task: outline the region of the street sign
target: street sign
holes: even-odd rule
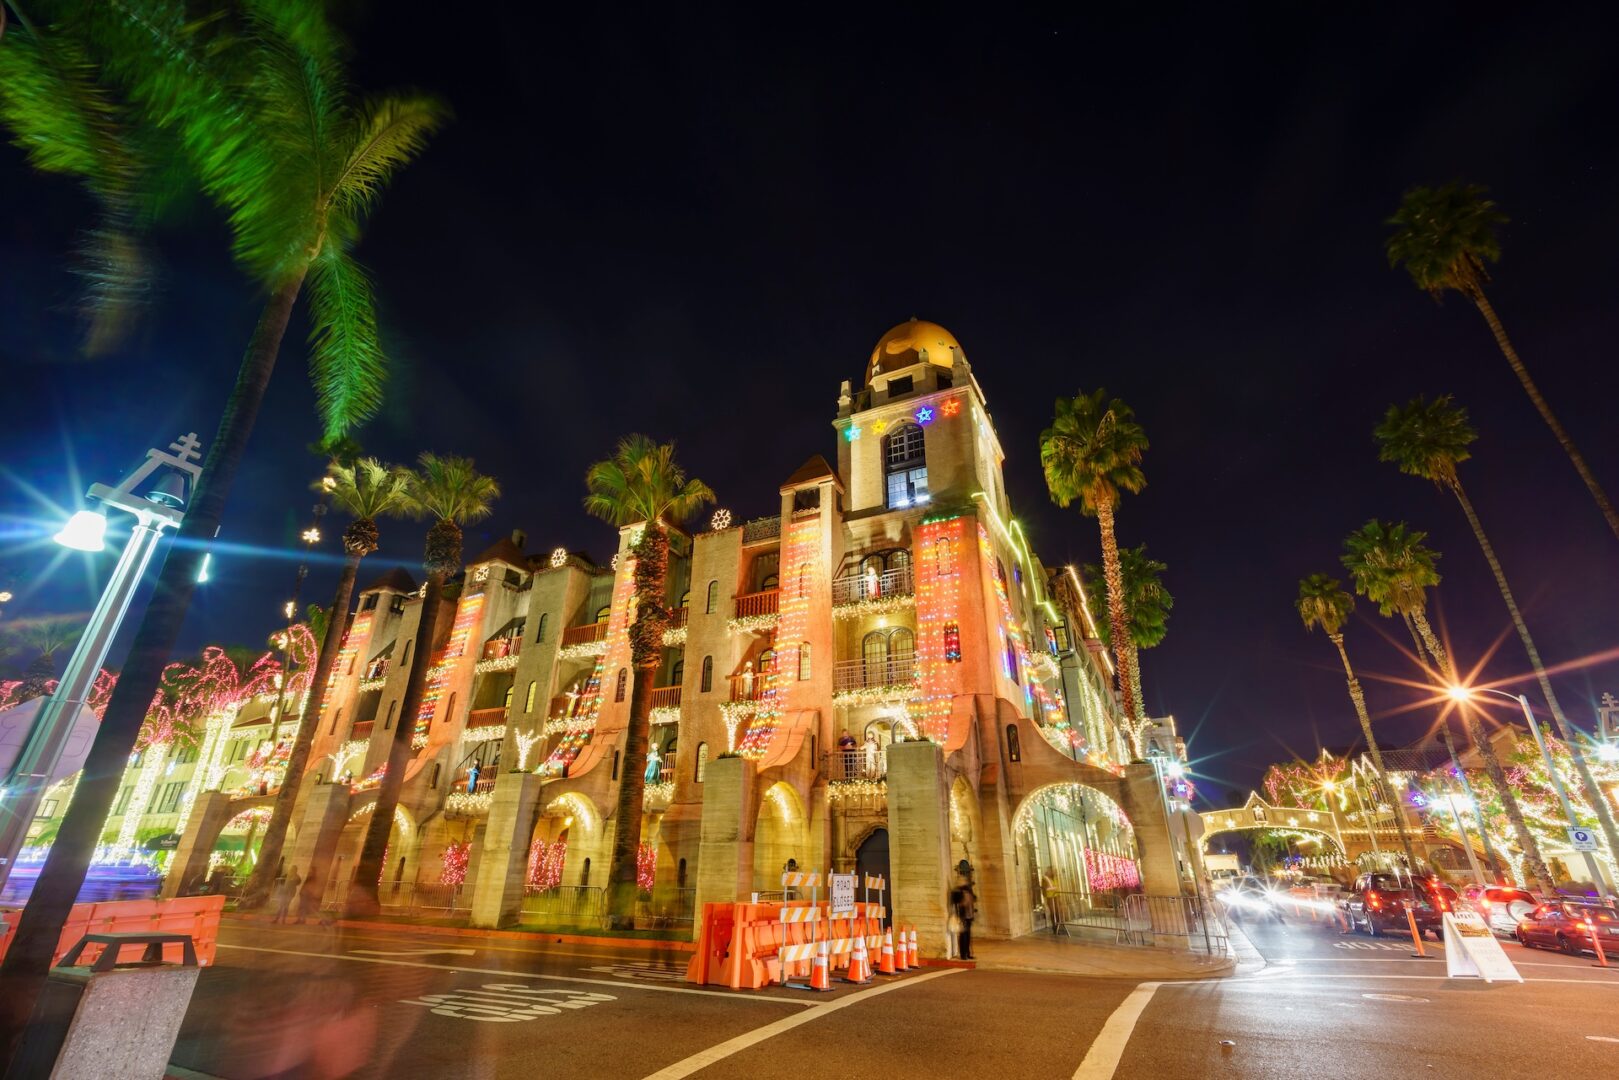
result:
[[[1571,827],[1567,830],[1571,847],[1577,851],[1597,851],[1597,842],[1594,833],[1587,829]]]
[[[855,904],[856,874],[830,874],[830,914],[853,913]]]
[[[1443,933],[1446,956],[1447,977],[1478,977],[1486,982],[1503,981],[1524,981],[1490,929],[1478,913],[1470,909],[1459,908],[1443,915]]]

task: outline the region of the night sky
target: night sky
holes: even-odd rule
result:
[[[1253,784],[1269,761],[1349,741],[1358,729],[1328,641],[1305,633],[1291,607],[1300,575],[1338,568],[1341,537],[1372,515],[1410,521],[1444,554],[1436,612],[1466,667],[1511,627],[1455,500],[1378,462],[1369,431],[1389,402],[1454,391],[1482,431],[1466,480],[1549,662],[1567,663],[1619,647],[1619,547],[1472,309],[1457,297],[1438,307],[1382,260],[1383,223],[1408,185],[1461,179],[1487,184],[1512,219],[1491,295],[1526,361],[1611,493],[1619,497],[1616,408],[1619,38],[1589,17],[1544,5],[1506,22],[1478,10],[1314,20],[1297,11],[1150,22],[1022,17],[987,8],[972,23],[873,13],[779,25],[714,16],[530,6],[369,4],[351,16],[357,81],[368,89],[416,85],[448,98],[458,117],[386,195],[358,254],[374,272],[394,367],[386,412],[358,434],[371,453],[402,461],[425,449],[470,455],[505,486],[495,518],[468,531],[468,556],[515,526],[537,552],[564,545],[607,558],[614,533],[579,509],[584,468],[631,430],[677,441],[681,458],[740,518],[774,511],[778,483],[812,452],[831,456],[839,381],[859,378],[876,338],[912,314],[948,326],[971,359],[1004,442],[1010,497],[1048,563],[1099,561],[1095,522],[1049,503],[1038,466],[1037,439],[1057,396],[1103,385],[1132,404],[1151,437],[1147,490],[1120,508],[1120,539],[1165,561],[1176,602],[1167,642],[1144,659],[1148,704],[1177,716],[1212,797]],[[21,579],[3,619],[88,608],[111,557],[54,559],[46,512],[26,487],[67,508],[89,479],[115,480],[151,443],[213,428],[261,299],[226,258],[224,232],[208,211],[158,235],[155,300],[125,351],[93,363],[77,359],[67,258],[90,210],[71,184],[31,174],[10,146],[0,148],[0,360],[6,384],[0,487],[7,541],[0,569]],[[320,463],[303,449],[317,435],[300,323],[292,329],[225,521],[228,552],[195,603],[183,644],[256,643],[277,624]],[[1378,678],[1418,675],[1396,647],[1405,632],[1364,605],[1347,632],[1376,713],[1395,714],[1411,694]],[[1619,662],[1559,675],[1563,703],[1581,723],[1602,690],[1619,691]],[[420,525],[384,522],[384,545],[361,576],[420,559]],[[1417,737],[1430,717],[1407,712],[1381,721],[1387,745]],[[1503,680],[1528,670],[1513,637],[1487,671]],[[321,564],[304,596],[325,601],[336,570]]]

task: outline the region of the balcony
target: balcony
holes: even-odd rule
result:
[[[351,730],[349,737],[350,741],[361,741],[369,739],[373,730],[374,722],[369,720],[354,724]]]
[[[728,628],[734,631],[746,631],[761,630],[775,625],[778,617],[779,588],[772,588],[763,591],[736,596],[734,603],[734,617],[728,621]]]
[[[514,637],[501,637],[489,640],[484,645],[481,659],[486,660],[499,659],[519,654],[521,647],[521,639]]]
[[[834,609],[847,605],[857,605],[875,611],[914,604],[914,579],[910,566],[901,566],[879,573],[874,570],[849,573],[834,580],[832,584],[832,602]]]
[[[656,710],[662,708],[669,708],[678,709],[681,702],[682,686],[677,685],[662,687],[656,687],[651,692],[651,709]]]
[[[473,710],[469,713],[467,723],[468,728],[488,727],[506,724],[506,710],[504,706]]]
[[[764,696],[769,681],[768,671],[742,675],[730,676],[730,702],[756,702]]]
[[[667,628],[671,630],[682,629],[688,625],[689,607],[681,607],[670,611]]]
[[[913,696],[918,678],[917,662],[913,654],[877,659],[862,659],[836,662],[834,669],[834,705],[880,704],[907,701]]]
[[[591,644],[605,641],[608,623],[604,621],[566,628],[563,632],[561,639],[561,645],[565,648],[570,646]]]
[[[770,516],[750,520],[743,525],[742,544],[750,544],[779,538],[780,532],[780,516]]]

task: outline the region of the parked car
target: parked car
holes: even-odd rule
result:
[[[1454,889],[1431,878],[1406,878],[1386,873],[1361,874],[1339,901],[1351,930],[1363,930],[1371,936],[1409,932],[1408,908],[1416,923],[1419,934],[1431,932],[1436,939],[1442,938],[1442,916],[1457,905],[1460,899]]]
[[[1472,884],[1465,887],[1461,892],[1462,901],[1477,911],[1494,932],[1510,936],[1515,934],[1519,922],[1533,911],[1541,902],[1540,898],[1527,890],[1513,886]]]
[[[1595,951],[1592,939],[1593,930],[1600,932],[1604,953],[1619,953],[1619,911],[1604,905],[1566,901],[1555,901],[1541,904],[1517,923],[1515,934],[1518,941],[1527,947],[1556,948],[1571,955]]]

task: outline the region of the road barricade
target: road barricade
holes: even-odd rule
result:
[[[696,953],[688,964],[687,982],[728,986],[734,989],[756,989],[771,985],[805,985],[814,989],[817,961],[824,945],[830,969],[847,969],[857,952],[857,940],[868,957],[880,951],[884,938],[884,910],[880,904],[856,902],[854,911],[830,914],[827,901],[808,901],[706,904],[702,913]],[[808,985],[789,981],[811,979]]]
[[[182,934],[191,937],[198,966],[209,966],[215,957],[220,920],[225,900],[224,896],[212,895],[159,900],[116,901],[74,904],[65,923],[52,958],[53,966],[87,934]],[[8,913],[4,920],[8,927],[0,942],[0,957],[4,956],[16,931],[18,913]],[[179,964],[183,958],[180,944],[163,945],[165,961]],[[101,947],[92,943],[81,958],[83,964],[93,966]]]

